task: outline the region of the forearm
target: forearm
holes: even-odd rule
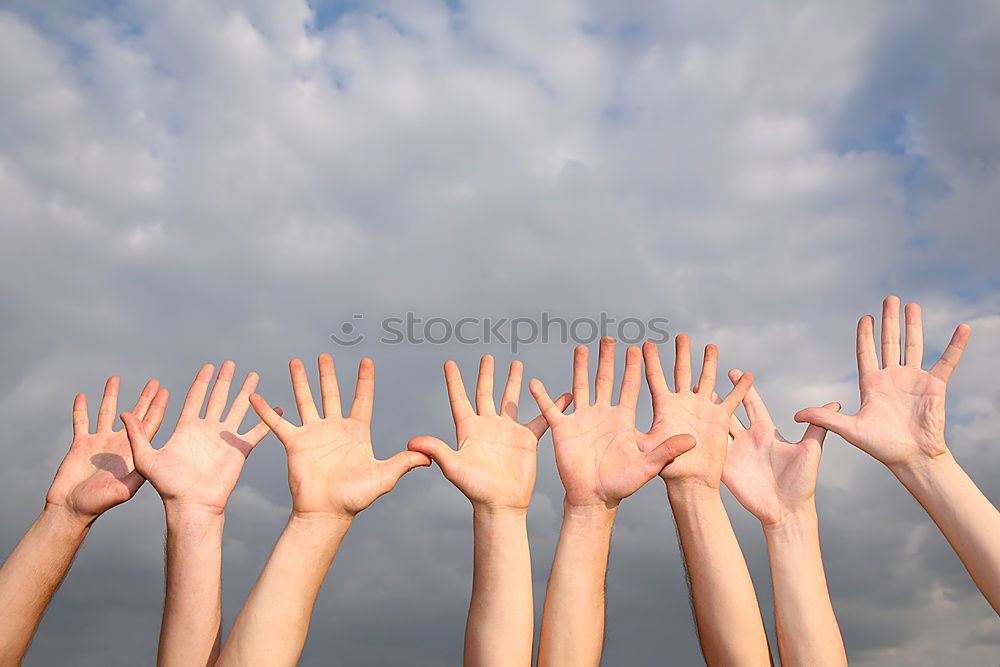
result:
[[[60,507],[47,506],[16,546],[0,569],[0,665],[20,664],[47,606],[71,565],[74,557],[89,529],[89,524],[75,517]]]
[[[603,647],[605,616],[605,584],[612,527],[616,509],[608,509],[604,505],[581,508],[564,504],[564,517],[546,594],[540,637],[538,657],[538,667],[553,665],[599,665]]]
[[[771,665],[770,652],[756,596],[746,563],[718,491],[700,484],[677,481],[668,484],[668,493],[676,524],[689,579],[695,619],[703,654],[708,665]]]
[[[965,472],[949,452],[939,457],[916,464],[891,468],[894,474],[924,508],[939,528],[963,563],[981,592],[996,611],[1000,614],[1000,513]]]
[[[781,662],[784,667],[807,666],[847,665],[847,659],[841,634],[830,598],[822,561],[817,516],[814,506],[787,517],[778,523],[764,527],[774,591],[777,638]]]
[[[175,665],[183,667],[214,664],[218,656],[221,627],[221,557],[224,516],[220,511],[196,507],[178,506],[167,503],[165,507],[167,531],[166,544],[166,588],[157,662],[161,667]]]
[[[501,511],[478,508],[474,510],[474,557],[472,594],[465,638],[465,665],[475,667],[490,665],[530,666],[532,657],[533,609],[530,555],[526,525],[526,513],[522,511]]]
[[[351,523],[349,519],[327,515],[298,516],[293,515],[288,522],[259,578],[238,617],[219,658],[218,665],[266,664],[277,667],[296,664],[304,646],[315,601],[341,542]]]

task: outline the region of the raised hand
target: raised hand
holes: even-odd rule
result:
[[[923,342],[921,310],[914,302],[905,307],[905,351],[901,360],[898,296],[888,296],[883,303],[881,340],[882,364],[880,369],[874,343],[874,319],[869,315],[860,319],[857,330],[857,358],[861,399],[861,408],[856,415],[844,415],[828,408],[808,408],[796,413],[795,420],[829,429],[889,467],[910,465],[947,454],[944,434],[946,385],[967,344],[970,334],[970,327],[964,323],[957,327],[946,350],[929,371],[922,370]]]
[[[439,464],[443,473],[474,505],[503,509],[525,510],[529,506],[535,479],[537,442],[548,427],[544,417],[540,416],[525,424],[517,421],[518,402],[520,396],[523,367],[519,361],[512,362],[498,413],[493,397],[494,361],[492,356],[486,354],[481,360],[476,391],[476,410],[470,404],[457,364],[449,360],[445,365],[445,378],[457,435],[457,451],[439,439],[428,436],[415,437],[407,444],[410,450],[423,453]],[[557,409],[565,409],[571,400],[568,394],[558,399]]]
[[[581,345],[575,348],[573,370],[573,414],[564,415],[565,399],[560,406],[552,402],[540,380],[531,380],[530,390],[552,429],[557,467],[566,492],[566,504],[576,507],[595,505],[614,507],[658,474],[678,456],[696,446],[692,435],[679,434],[660,440],[653,432],[645,433],[635,428],[636,408],[641,382],[641,354],[639,348],[632,346],[628,348],[618,405],[612,405],[615,341],[608,337],[601,339],[595,386],[595,402],[591,405],[587,347]]]
[[[89,522],[105,511],[133,497],[145,479],[136,469],[125,429],[114,430],[120,379],[114,375],[108,379],[99,411],[95,433],[90,433],[86,395],[80,392],[75,398],[73,408],[73,441],[68,453],[60,465],[46,498],[47,505],[64,509]],[[160,389],[157,380],[151,379],[144,387],[132,411],[136,419],[150,435],[157,433],[168,399],[167,389]]]
[[[766,526],[778,523],[801,510],[813,508],[816,482],[826,429],[811,424],[799,442],[789,442],[778,432],[764,403],[755,388],[751,387],[743,401],[750,423],[749,428],[745,427],[735,415],[731,417],[730,432],[732,439],[724,465],[722,480],[742,505]],[[731,370],[729,376],[734,385],[738,383],[743,374],[740,370]],[[831,403],[823,408],[835,411],[839,409],[839,404]]]
[[[676,435],[686,433],[694,435],[699,446],[679,457],[670,465],[664,468],[660,475],[668,484],[672,481],[695,481],[711,488],[719,488],[728,446],[730,418],[751,387],[754,377],[749,373],[744,374],[723,401],[717,401],[714,392],[718,359],[718,351],[715,345],[706,345],[701,376],[695,389],[691,388],[690,338],[682,334],[675,338],[676,357],[674,375],[676,391],[671,392],[665,380],[656,344],[646,342],[643,347],[647,383],[651,392],[653,408],[653,423],[644,444],[648,447]]]
[[[288,459],[288,477],[295,516],[332,515],[350,519],[382,495],[390,491],[404,474],[416,467],[430,465],[430,460],[422,454],[411,451],[400,452],[385,461],[374,457],[370,433],[374,394],[374,363],[367,357],[360,362],[354,401],[348,416],[342,417],[339,389],[332,356],[322,353],[318,359],[323,412],[321,417],[314,402],[303,363],[295,358],[289,365],[293,390],[302,425],[297,427],[284,419],[257,394],[250,396],[251,405],[284,445]]]
[[[137,469],[154,486],[165,504],[200,508],[221,514],[238,479],[247,457],[254,447],[268,432],[267,425],[259,423],[243,435],[237,432],[248,409],[248,398],[258,383],[257,373],[249,373],[225,417],[223,413],[229,400],[229,394],[236,363],[227,360],[222,366],[208,400],[204,419],[200,416],[215,370],[211,363],[201,368],[187,394],[175,430],[162,448],[154,450],[149,441],[149,434],[135,414],[124,413],[121,418],[125,423]]]

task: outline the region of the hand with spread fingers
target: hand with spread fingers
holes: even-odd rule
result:
[[[94,433],[90,433],[86,396],[81,393],[76,396],[73,407],[74,438],[69,452],[61,464],[46,497],[46,504],[64,509],[85,520],[92,520],[108,509],[131,498],[146,479],[136,470],[125,429],[114,430],[113,426],[117,416],[117,401],[120,381],[118,377],[110,377],[107,382]],[[168,390],[159,388],[157,380],[150,380],[143,389],[133,409],[132,413],[148,432],[154,435],[160,426],[168,398]]]
[[[260,422],[242,436],[238,431],[249,408],[249,397],[259,383],[257,373],[249,373],[227,413],[231,385],[235,371],[235,362],[225,361],[209,394],[215,367],[208,363],[200,369],[188,392],[175,429],[162,448],[153,449],[144,426],[135,414],[122,414],[138,471],[149,480],[161,497],[165,509],[167,528],[166,551],[166,591],[157,665],[212,665],[218,656],[221,636],[221,562],[224,510],[250,452],[268,432],[267,426]],[[200,416],[204,405],[205,417]]]
[[[687,572],[699,641],[707,664],[771,665],[770,651],[753,584],[743,555],[722,501],[719,488],[728,450],[730,422],[733,412],[749,391],[753,380],[750,373],[743,374],[725,400],[720,400],[714,393],[718,355],[715,345],[706,346],[701,376],[696,387],[691,389],[690,339],[685,334],[675,338],[676,356],[674,373],[675,391],[671,392],[665,381],[656,345],[648,341],[643,348],[647,383],[652,397],[653,423],[646,440],[647,446],[681,433],[690,433],[697,439],[697,446],[679,456],[662,470]]]
[[[857,359],[861,405],[856,415],[844,415],[827,408],[808,408],[797,413],[794,419],[828,429],[887,466],[931,516],[962,561],[980,590],[996,611],[1000,614],[1000,513],[956,461],[947,444],[945,434],[945,403],[947,384],[958,363],[969,340],[971,329],[966,323],[958,326],[941,356],[928,372],[923,369],[923,343],[922,314],[919,305],[912,303],[905,306],[905,345],[901,345],[898,296],[889,296],[883,302],[881,336],[882,363],[880,368],[874,338],[874,318],[863,316],[857,326]]]
[[[285,447],[288,461],[288,480],[292,498],[292,511],[285,528],[236,621],[217,664],[222,665],[264,664],[274,666],[297,664],[305,642],[315,600],[342,541],[356,515],[392,488],[407,471],[431,464],[426,455],[404,450],[386,460],[375,459],[371,438],[371,425],[374,397],[374,364],[368,357],[360,362],[354,401],[349,414],[344,418],[333,359],[324,353],[318,359],[323,415],[315,405],[303,363],[297,359],[290,361],[291,382],[302,426],[290,424],[259,395],[252,395],[249,402]]]
[[[746,373],[723,401],[716,401],[714,393],[718,360],[718,349],[713,345],[706,345],[701,376],[693,391],[691,385],[690,338],[682,333],[675,338],[676,358],[674,374],[675,390],[670,391],[663,374],[657,346],[651,342],[644,343],[643,349],[647,382],[651,394],[654,415],[652,426],[644,442],[650,447],[674,435],[686,433],[694,436],[699,445],[663,469],[661,476],[666,482],[696,482],[710,488],[719,488],[728,445],[730,418],[753,383],[752,374]]]
[[[339,389],[332,357],[324,353],[318,361],[323,413],[321,417],[314,402],[303,363],[297,359],[290,362],[291,382],[302,426],[296,426],[283,419],[258,394],[251,397],[252,405],[285,447],[288,459],[288,479],[291,492],[293,513],[297,515],[327,514],[350,519],[393,488],[402,475],[416,467],[430,465],[427,456],[409,451],[403,451],[386,460],[375,459],[371,437],[371,425],[374,395],[374,365],[371,359],[362,359],[359,368],[354,402],[347,417],[342,416]]]
[[[145,480],[135,469],[125,429],[114,430],[120,381],[117,376],[107,379],[94,433],[90,433],[86,395],[79,393],[73,403],[73,441],[47,493],[44,509],[7,558],[0,569],[0,665],[17,665],[21,663],[44,612],[96,518],[111,508],[132,498]],[[154,379],[146,383],[132,411],[148,432],[155,433],[159,428],[168,399],[168,392]]]
[[[494,399],[494,359],[487,354],[481,360],[476,391],[476,410],[470,403],[457,366],[452,360],[445,363],[445,379],[456,429],[458,449],[453,449],[441,440],[427,436],[413,438],[408,445],[409,449],[425,454],[439,465],[444,475],[469,499],[473,507],[474,547],[473,585],[465,638],[465,665],[475,666],[496,665],[522,666],[531,664],[533,632],[533,611],[530,555],[527,536],[526,515],[534,487],[538,439],[544,434],[548,424],[542,415],[524,425],[517,420],[523,370],[520,361],[512,362],[498,413]],[[568,395],[560,398],[555,409],[565,409],[571,399]]]
[[[905,311],[905,347],[901,358],[899,299],[891,295],[883,303],[881,336],[882,364],[880,368],[874,340],[874,319],[869,315],[860,319],[857,331],[857,353],[861,406],[856,415],[845,415],[826,408],[807,408],[795,414],[796,421],[812,423],[829,429],[889,467],[910,465],[947,454],[944,434],[946,386],[968,342],[971,330],[965,323],[958,326],[942,356],[929,371],[922,370],[923,352],[922,314],[918,304],[907,304]]]
[[[260,422],[243,435],[237,433],[249,407],[249,397],[258,384],[258,374],[249,373],[227,413],[223,417],[228,401],[236,364],[228,360],[221,367],[206,406],[205,401],[215,370],[213,364],[206,364],[199,371],[186,397],[175,429],[162,448],[153,449],[144,427],[135,414],[123,414],[137,469],[156,489],[167,508],[197,508],[209,512],[222,513],[250,452],[268,432],[266,424]],[[205,411],[204,419],[200,416],[203,406]]]
[[[557,465],[566,493],[566,504],[572,507],[601,506],[608,509],[613,508],[658,474],[677,457],[695,446],[695,438],[686,432],[659,439],[654,432],[644,433],[635,427],[636,409],[642,378],[640,349],[633,346],[628,348],[618,405],[612,405],[615,342],[606,336],[601,341],[595,388],[595,403],[590,402],[587,347],[578,345],[574,354],[572,399],[575,407],[571,415],[563,415],[561,406],[553,404],[540,381],[532,380],[530,389],[551,427]]]
[[[503,510],[526,511],[531,499],[535,478],[537,443],[549,426],[542,415],[523,425],[517,419],[523,372],[521,362],[512,362],[498,414],[493,396],[494,360],[487,354],[481,360],[476,391],[476,410],[470,404],[457,364],[449,360],[445,365],[445,378],[456,430],[457,451],[438,438],[423,436],[412,439],[408,445],[410,450],[426,454],[439,465],[444,475],[478,508]],[[570,395],[559,398],[556,409],[565,409],[570,401]]]
[[[618,405],[613,403],[615,342],[609,336],[601,339],[593,405],[591,405],[587,347],[578,345],[573,355],[573,414],[563,415],[561,406],[553,403],[539,379],[530,382],[530,389],[552,430],[557,467],[565,490],[563,521],[545,600],[538,656],[538,665],[599,665],[603,647],[605,611],[604,589],[612,526],[619,503],[661,472],[673,460],[696,445],[693,436],[686,434],[673,435],[664,441],[650,442],[651,436],[636,429],[636,407],[642,379],[640,348],[628,347]]]
[[[831,603],[823,566],[815,501],[815,489],[826,430],[811,424],[799,442],[789,442],[780,435],[755,387],[751,387],[743,401],[751,426],[745,428],[735,415],[731,419],[731,442],[725,463],[723,481],[741,504],[761,522],[767,542],[774,593],[778,645],[782,665],[816,665],[847,666],[847,658],[836,617]],[[736,385],[744,374],[738,369],[729,372],[730,380]],[[839,410],[839,404],[830,403],[824,409]]]
[[[745,427],[734,414],[731,418],[730,433],[732,440],[726,457],[722,480],[741,504],[765,526],[776,524],[802,510],[814,509],[814,495],[826,429],[813,425],[808,427],[799,442],[786,441],[777,430],[765,405],[756,389],[751,386],[743,402],[751,426]],[[735,385],[744,374],[737,369],[728,374]],[[835,411],[841,409],[838,403],[827,404],[824,409]]]

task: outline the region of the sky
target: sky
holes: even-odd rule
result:
[[[272,404],[292,406],[286,362],[331,351],[347,388],[361,356],[376,359],[375,452],[386,458],[417,434],[454,437],[440,365],[454,357],[471,382],[479,355],[492,352],[503,366],[515,356],[505,343],[383,343],[376,334],[383,317],[538,317],[667,319],[669,331],[719,345],[722,367],[749,370],[785,437],[799,438],[794,411],[835,400],[856,411],[854,323],[891,293],[924,306],[928,360],[940,352],[959,321],[973,326],[970,346],[949,386],[947,435],[954,454],[990,498],[1000,500],[1000,394],[995,379],[1000,357],[1000,226],[1000,5],[992,1],[807,2],[375,0],[138,1],[0,0],[0,306],[0,417],[7,430],[0,442],[0,552],[8,552],[37,515],[53,473],[69,445],[71,398],[82,390],[95,402],[108,375],[118,374],[127,398],[154,376],[174,393],[157,444],[168,436],[186,389],[201,363],[231,360],[262,375],[260,391]],[[817,496],[829,586],[852,664],[866,666],[1000,665],[1000,623],[928,517],[884,468],[834,435],[826,443]],[[471,511],[466,499],[434,468],[415,471],[355,521],[318,600],[301,665],[459,665],[471,577]],[[153,665],[162,603],[163,505],[147,484],[134,499],[99,518],[41,625],[26,665]],[[700,661],[674,529],[662,484],[655,480],[622,504],[615,527],[608,580],[607,665],[691,665]],[[229,628],[290,510],[282,446],[270,435],[252,454],[229,504],[224,542],[224,614]],[[538,480],[529,516],[537,622],[559,526],[562,495],[548,435],[540,443]],[[770,577],[760,525],[726,493],[727,507],[748,561],[773,644]],[[572,344],[526,343],[515,354],[554,393],[569,385]],[[347,322],[366,338],[354,346],[335,342]],[[651,419],[645,393],[639,425]],[[536,413],[525,391],[523,414]]]

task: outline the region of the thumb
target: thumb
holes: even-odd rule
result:
[[[696,443],[695,436],[688,434],[679,434],[669,438],[652,450],[646,453],[646,457],[647,465],[657,473],[677,457],[695,447]]]
[[[429,466],[432,460],[426,455],[415,451],[403,451],[394,455],[388,459],[380,462],[380,466],[382,470],[384,486],[387,492],[392,489],[402,476],[411,470],[416,467]]]
[[[151,468],[156,452],[152,447],[146,435],[141,421],[134,414],[126,412],[119,416],[124,423],[136,470],[145,475]]]
[[[411,452],[421,454],[437,463],[440,468],[444,471],[449,468],[452,461],[457,452],[446,443],[437,438],[429,436],[418,436],[410,440],[407,445],[407,449]]]
[[[816,423],[810,423],[799,443],[814,442],[821,447],[824,441],[828,431],[828,429]],[[836,402],[825,404],[822,409],[838,413],[842,406]]]
[[[794,420],[799,423],[809,423],[817,427],[831,431],[851,441],[854,430],[855,417],[844,415],[827,407],[815,407],[801,410],[794,415]]]

